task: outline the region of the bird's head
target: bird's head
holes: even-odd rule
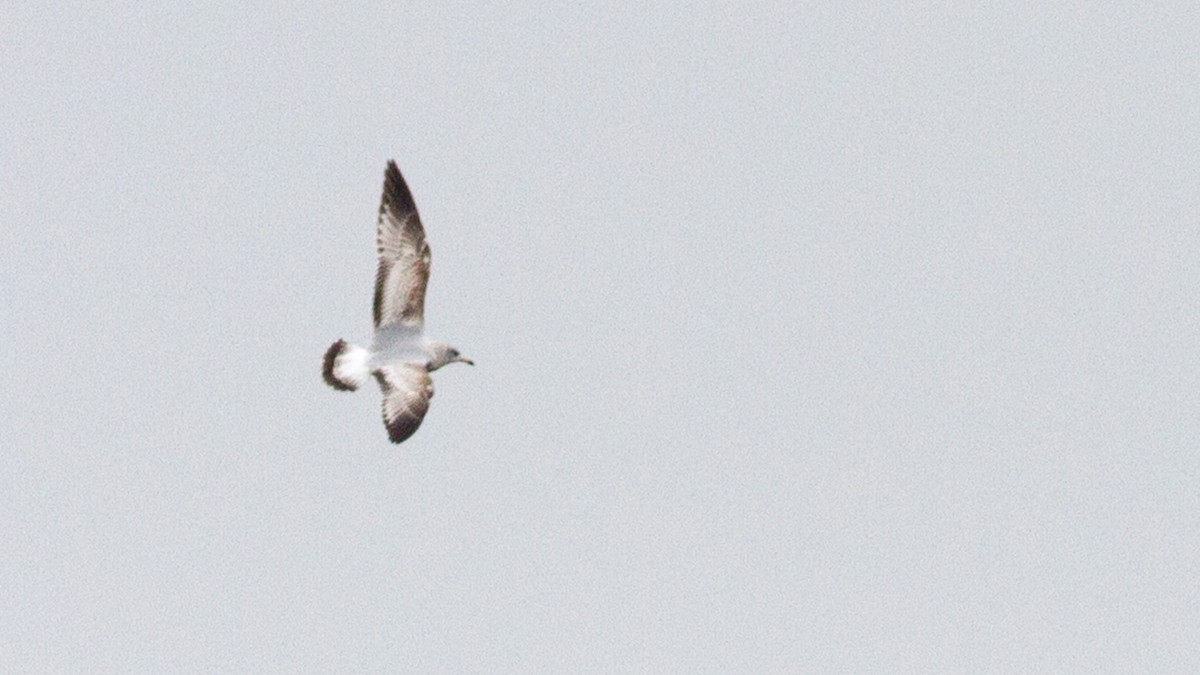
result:
[[[461,355],[457,349],[447,344],[438,342],[434,342],[429,344],[428,350],[430,358],[427,364],[427,370],[432,371],[454,362],[461,362],[470,365],[474,365],[473,361]]]

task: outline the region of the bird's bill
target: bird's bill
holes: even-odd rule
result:
[[[461,362],[471,366],[475,365],[473,361],[467,358],[463,357],[459,357],[457,360]]]

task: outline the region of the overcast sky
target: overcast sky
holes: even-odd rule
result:
[[[324,9],[291,5],[9,3],[0,34],[0,671],[165,672],[1197,672],[1200,660],[1200,19],[1195,3],[1008,3],[986,10],[941,3],[786,2],[771,3],[323,3]],[[416,197],[434,254],[426,327],[478,363],[437,372],[437,396],[420,432],[399,447],[387,443],[376,387],[341,394],[321,383],[320,358],[333,339],[369,340],[375,216],[387,159],[396,158]]]

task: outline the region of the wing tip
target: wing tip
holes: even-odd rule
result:
[[[382,414],[383,421],[390,443],[398,445],[412,437],[420,427],[423,420],[423,415],[415,417],[399,413],[390,420],[388,418],[386,401],[384,402]]]
[[[389,159],[386,166],[381,210],[390,207],[395,214],[404,214],[416,211],[416,205],[410,190],[397,165],[394,160]]]
[[[380,385],[383,395],[382,420],[391,443],[400,444],[415,434],[422,424],[432,395],[432,382],[424,370],[420,369],[421,379],[416,382],[402,380],[402,373],[416,374],[416,365],[398,370],[386,366],[374,372],[374,376]],[[389,401],[395,405],[389,411]],[[420,388],[411,390],[412,385]]]
[[[385,427],[388,432],[389,441],[395,445],[399,445],[414,435],[418,427],[410,425],[407,426],[394,424],[388,425],[385,419]]]

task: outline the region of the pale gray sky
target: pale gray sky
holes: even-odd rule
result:
[[[1200,12],[1193,3],[1009,3],[983,10],[933,3],[787,3],[744,4],[353,3],[317,9],[286,4],[6,6],[0,33],[0,411],[0,671],[167,672],[1196,672],[1200,667],[1200,158]],[[319,357],[334,338],[368,339],[374,224],[385,160],[395,157],[411,184],[434,252],[428,327],[479,363],[438,372],[434,405],[419,434],[397,448],[387,442],[375,389],[343,395],[321,383]]]

